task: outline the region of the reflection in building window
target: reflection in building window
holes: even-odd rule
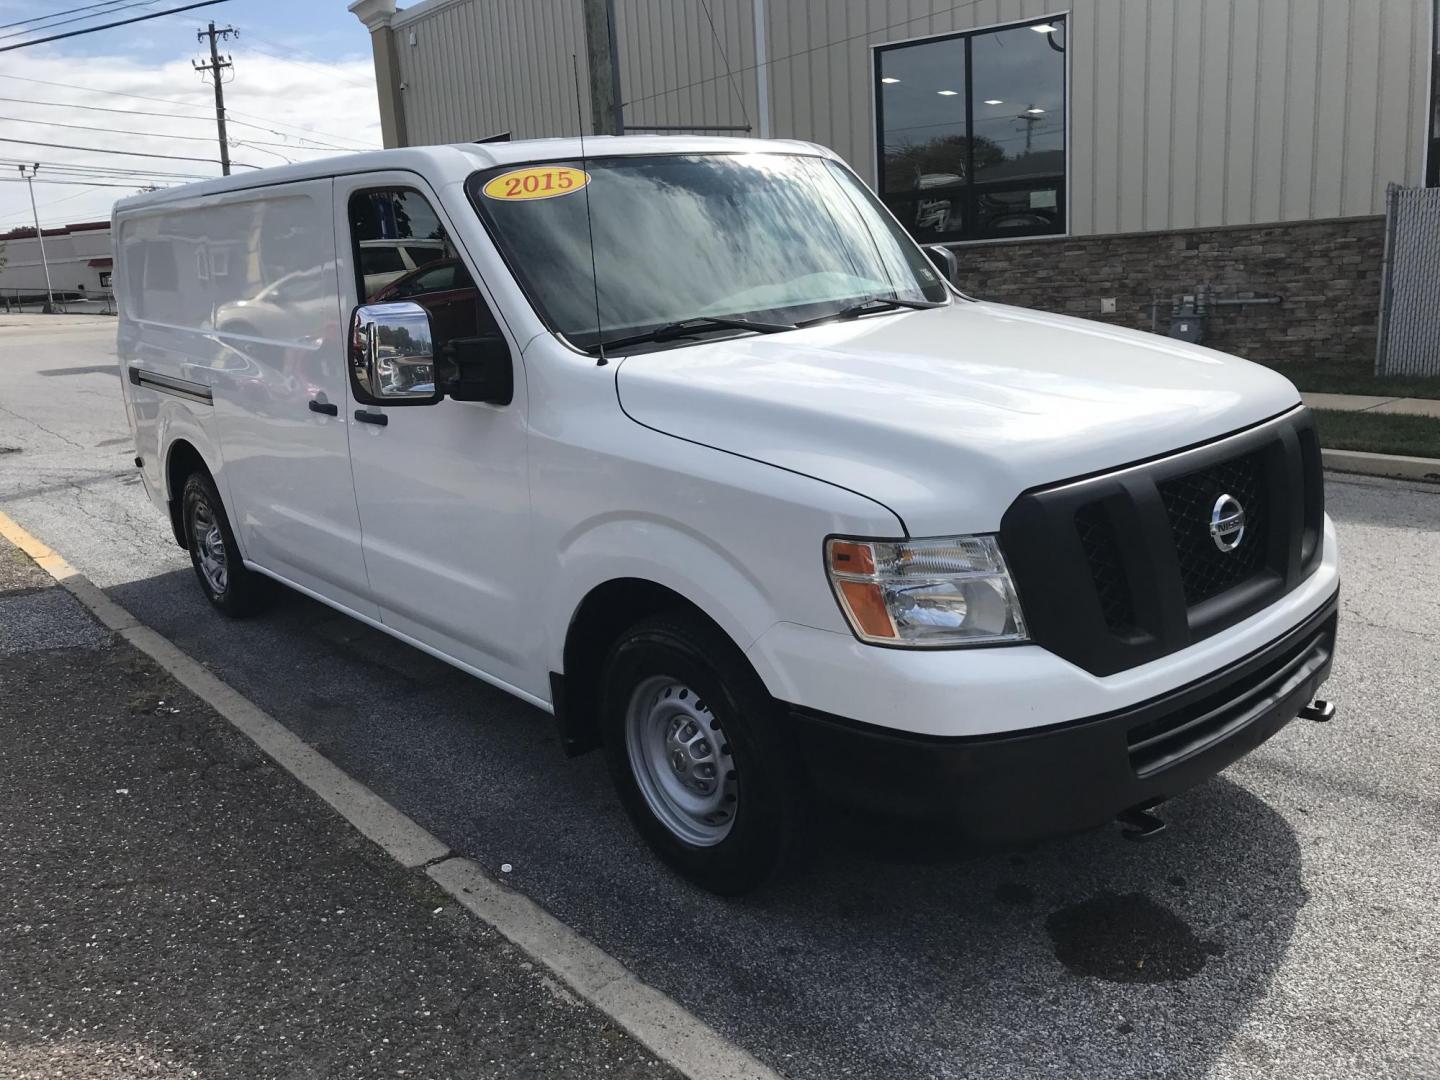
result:
[[[881,197],[921,242],[987,239],[1065,233],[1066,19],[1055,18],[978,32],[956,34],[877,49],[875,69]]]

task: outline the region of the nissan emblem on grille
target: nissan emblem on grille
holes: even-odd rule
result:
[[[1229,493],[1220,496],[1215,503],[1211,514],[1209,532],[1216,547],[1223,552],[1231,552],[1239,546],[1244,537],[1246,520],[1243,505]]]

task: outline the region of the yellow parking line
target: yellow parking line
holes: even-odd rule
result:
[[[90,610],[109,629],[120,633],[140,625],[130,613],[110,599],[86,577],[69,564],[63,557],[26,530],[4,512],[0,512],[0,535],[15,545]]]

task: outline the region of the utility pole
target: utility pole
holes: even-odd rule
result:
[[[595,134],[624,134],[624,126],[614,12],[614,0],[583,0],[587,62],[593,129]]]
[[[27,166],[22,164],[18,166],[21,176],[26,179],[31,202],[36,234],[42,261],[46,286],[46,303],[42,312],[49,314],[54,312],[54,301],[50,275],[44,243],[33,191],[33,179],[40,165],[36,163],[27,170]]]
[[[240,32],[229,26],[218,30],[213,20],[205,31],[197,31],[197,42],[209,39],[210,62],[206,64],[198,61],[192,61],[192,67],[198,72],[209,73],[213,78],[222,175],[230,176],[230,167],[222,77],[223,70],[234,67],[232,59],[228,54],[222,59],[218,51],[218,42],[233,36],[238,38]]]

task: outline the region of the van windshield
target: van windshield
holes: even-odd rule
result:
[[[913,307],[947,304],[950,293],[924,254],[848,170],[823,157],[770,154],[707,154],[610,157],[578,160],[507,166],[477,173],[468,184],[469,195],[518,280],[551,329],[583,351],[647,338],[685,344],[704,333],[786,329],[796,324],[883,307],[885,301]]]

